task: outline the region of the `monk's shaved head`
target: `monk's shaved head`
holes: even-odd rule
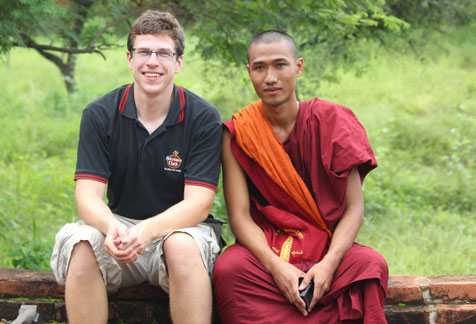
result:
[[[289,48],[294,59],[298,59],[298,52],[296,44],[294,40],[291,36],[284,32],[276,30],[267,30],[261,32],[254,36],[249,45],[247,51],[247,60],[249,64],[250,53],[250,49],[253,44],[266,44],[284,41],[289,45]]]

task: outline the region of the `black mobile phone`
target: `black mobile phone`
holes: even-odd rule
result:
[[[314,288],[314,284],[313,280],[311,280],[307,287],[301,291],[300,292],[300,296],[304,301],[306,305],[306,308],[307,310],[312,300]],[[299,284],[302,282],[303,278],[300,278],[299,280]]]

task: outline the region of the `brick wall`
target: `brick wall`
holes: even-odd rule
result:
[[[476,323],[476,276],[391,276],[389,283],[385,312],[388,323],[428,323],[435,324],[458,323],[463,324]]]
[[[395,323],[428,324],[445,324],[449,323],[472,324],[476,323],[476,276],[390,276],[385,313],[389,324]],[[54,282],[51,272],[9,269],[0,269],[0,324],[2,319],[10,321],[17,317],[21,304],[37,305],[40,313],[42,322],[66,322],[64,298],[64,289]],[[109,313],[110,323],[171,323],[168,314],[168,296],[159,288],[144,284],[139,286],[122,289],[114,294],[110,294]]]

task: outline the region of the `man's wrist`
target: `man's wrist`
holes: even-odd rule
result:
[[[139,223],[142,228],[142,233],[146,235],[150,240],[154,240],[160,237],[157,236],[157,235],[154,230],[154,218],[156,216],[149,218],[148,218],[144,220]]]
[[[106,234],[110,232],[119,226],[123,225],[122,224],[119,220],[114,217],[111,218],[105,221]]]

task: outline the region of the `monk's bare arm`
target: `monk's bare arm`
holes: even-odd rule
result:
[[[271,249],[263,232],[256,224],[253,220],[250,214],[250,202],[246,179],[244,172],[231,151],[230,142],[230,135],[229,131],[225,129],[223,135],[222,161],[224,194],[231,227],[240,244],[250,250],[253,254],[270,273],[284,296],[304,314],[306,315],[305,304],[300,297],[297,289],[299,276],[304,276],[304,273],[295,267],[280,259]]]
[[[226,205],[229,216],[229,220],[232,230],[239,242],[254,254],[266,268],[270,267],[276,256],[269,247],[265,236],[263,232],[256,224],[251,217],[250,210],[249,195],[245,175],[233,154],[230,147],[230,133],[226,129],[223,134],[222,162],[223,174],[223,186]]]
[[[331,259],[336,269],[337,268],[344,254],[352,245],[364,220],[364,204],[360,176],[357,168],[354,168],[349,176],[346,194],[346,207],[344,213],[333,234],[333,238],[331,241],[330,247],[325,259]]]
[[[352,245],[364,220],[364,205],[360,177],[358,169],[354,168],[349,175],[346,193],[346,207],[344,213],[335,230],[331,241],[329,250],[325,257],[310,270],[303,282],[305,285],[313,275],[315,287],[314,297],[310,305],[311,310],[319,299],[329,289],[335,271],[339,265],[343,256]]]

